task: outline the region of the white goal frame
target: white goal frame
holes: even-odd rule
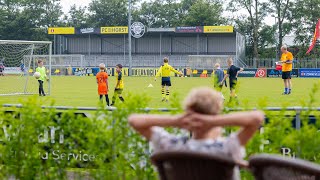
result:
[[[49,95],[51,94],[51,75],[52,67],[51,63],[52,49],[52,41],[31,41],[9,40],[0,40],[0,61],[4,66],[5,68],[3,72],[4,76],[0,76],[0,84],[4,90],[0,92],[0,96],[17,95],[25,95],[38,94],[38,85],[35,79],[30,79],[35,71],[36,66],[35,66],[37,58],[42,56],[45,61],[44,67],[45,65],[47,72],[47,77],[49,80],[44,88],[46,94]],[[14,48],[11,49],[5,46],[7,45],[13,45],[11,46],[17,45],[17,51],[22,51],[15,60],[14,64],[10,65],[10,60],[5,59],[13,59],[13,55],[12,54],[17,53]],[[20,61],[24,66],[24,71],[18,74],[16,70],[21,67],[17,65]],[[21,84],[17,91],[12,91],[11,87],[15,83],[19,83]],[[10,85],[8,92],[5,92],[6,82],[11,84]],[[24,46],[30,45],[30,47],[22,48],[18,47],[18,45],[26,45]],[[5,72],[8,69],[14,69],[14,71],[10,73]],[[32,81],[33,85],[31,89],[29,86]],[[4,79],[1,84],[1,78],[5,78]],[[12,77],[13,81],[11,83],[10,79]],[[19,81],[14,81],[14,80],[19,78]],[[44,50],[45,53],[41,52]],[[32,69],[32,72],[29,70]]]

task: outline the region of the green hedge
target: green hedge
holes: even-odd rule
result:
[[[145,108],[148,100],[145,95],[136,95],[127,98],[127,103],[119,103],[118,110],[110,112],[101,107],[89,118],[74,114],[76,110],[65,111],[60,114],[54,109],[41,109],[41,101],[34,97],[23,103],[23,108],[11,109],[14,113],[7,113],[5,108],[0,109],[0,152],[1,156],[0,163],[0,179],[7,179],[11,176],[20,179],[66,179],[72,175],[78,179],[90,177],[96,179],[156,179],[157,175],[149,159],[150,154],[148,143],[130,128],[126,120],[129,114],[139,112],[141,108]],[[285,116],[288,112],[283,111],[278,113],[266,112],[267,117],[271,117],[269,123],[264,125],[264,133],[258,133],[246,147],[247,156],[258,153],[274,153],[281,154],[281,148],[290,148],[291,155],[315,162],[320,162],[319,152],[320,148],[319,123],[308,125],[308,115],[317,113],[308,111],[302,113],[303,126],[299,131],[292,128],[291,119]],[[314,94],[319,91],[316,84],[310,95],[310,100],[302,105],[311,107],[315,101]],[[179,100],[173,96],[171,107],[179,109],[175,113],[181,112]],[[248,172],[242,172],[243,180],[252,178]],[[228,128],[227,132],[234,131],[236,128]],[[260,109],[266,105],[262,102]]]

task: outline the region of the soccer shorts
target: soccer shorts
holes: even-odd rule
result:
[[[230,90],[234,90],[236,87],[237,83],[237,79],[233,79],[232,81],[230,78],[229,83]]]
[[[170,77],[162,77],[162,81],[161,85],[164,86],[171,86],[171,84]]]
[[[291,71],[284,71],[286,72],[282,72],[282,79],[291,79]]]
[[[103,86],[99,85],[101,86],[98,85],[98,94],[101,95],[107,95],[108,93],[108,91],[107,86]]]
[[[114,94],[116,94],[121,95],[123,91],[123,89],[115,89]]]

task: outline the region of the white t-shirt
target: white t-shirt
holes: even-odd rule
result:
[[[177,136],[169,133],[160,127],[152,127],[151,143],[153,148],[154,152],[157,152],[167,150],[187,150],[212,154],[225,154],[226,156],[230,156],[235,160],[242,160],[245,155],[245,151],[244,147],[240,145],[239,141],[236,134],[232,134],[226,138],[219,138],[214,140],[212,139],[206,139],[200,140],[190,139],[186,136]],[[239,171],[236,167],[235,170],[234,179],[239,179]]]

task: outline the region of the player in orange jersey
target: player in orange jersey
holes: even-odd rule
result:
[[[284,92],[281,94],[286,95],[291,94],[292,83],[291,82],[291,75],[292,69],[293,57],[292,53],[288,51],[286,46],[282,46],[281,48],[282,56],[281,54],[281,59],[280,63],[282,63],[282,78],[284,82]]]
[[[106,70],[105,64],[101,63],[99,66],[100,71],[101,72],[97,73],[96,78],[98,86],[98,93],[100,97],[101,102],[104,94],[105,96],[107,105],[109,106],[108,88],[108,74],[105,72]]]

